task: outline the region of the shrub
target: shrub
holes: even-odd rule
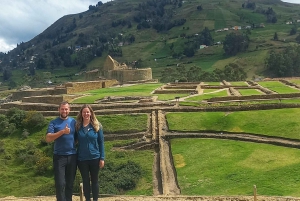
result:
[[[27,129],[23,129],[22,136],[25,140],[29,135],[30,134]]]
[[[12,156],[8,154],[7,154],[3,157],[7,160],[11,160]]]
[[[5,153],[4,142],[2,141],[0,141],[0,153]]]
[[[34,167],[35,171],[38,175],[42,175],[52,170],[52,162],[51,158],[40,154],[39,156],[38,154],[38,160],[36,162]]]
[[[17,108],[13,107],[14,108],[10,108],[7,113],[6,116],[8,119],[9,123],[14,123],[18,129],[19,128],[22,126],[22,121],[25,117],[25,111],[21,110]]]
[[[2,114],[0,114],[0,126],[1,130],[0,135],[3,135],[5,137],[11,134],[15,131],[16,128],[14,123],[9,123],[9,122],[6,116]]]
[[[15,154],[16,154],[18,160],[24,164],[25,164],[26,167],[33,167],[36,162],[37,162],[39,157],[38,156],[38,151],[34,144],[32,142],[28,142],[25,147],[22,147],[17,150],[16,150]]]
[[[100,183],[100,189],[102,189],[104,194],[121,194],[125,191],[127,191],[135,188],[139,178],[141,177],[142,173],[141,167],[137,163],[130,161],[126,162],[128,163],[118,164],[120,165],[115,165],[111,163],[107,163],[104,169],[100,172],[99,176],[103,182]]]
[[[43,146],[47,146],[48,144],[48,142],[46,142],[45,136],[42,136],[40,139],[40,145]]]
[[[38,191],[38,196],[47,196],[54,195],[55,193],[55,188],[54,179],[53,181],[46,183],[42,184],[44,185],[39,186]]]
[[[31,129],[40,128],[44,126],[46,122],[44,116],[40,113],[36,111],[27,111],[25,117],[22,122],[23,127],[29,130]]]

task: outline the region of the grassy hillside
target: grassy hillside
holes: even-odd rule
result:
[[[133,61],[139,61],[139,68],[151,67],[153,71],[153,77],[160,79],[162,70],[168,67],[176,68],[177,64],[182,64],[188,69],[193,66],[200,67],[204,70],[210,72],[217,68],[222,69],[229,63],[235,63],[242,67],[247,73],[249,79],[259,76],[267,76],[264,67],[265,60],[270,50],[279,50],[294,43],[298,33],[290,35],[291,30],[295,25],[298,30],[300,6],[282,2],[278,0],[253,0],[256,6],[255,10],[243,8],[244,0],[191,0],[163,5],[164,13],[163,17],[159,17],[156,13],[158,7],[150,7],[150,3],[131,0],[117,0],[103,4],[96,9],[76,14],[64,16],[40,34],[28,42],[20,44],[17,48],[8,53],[2,60],[11,62],[2,62],[0,67],[14,69],[11,79],[7,80],[3,84],[14,86],[29,84],[35,86],[43,86],[47,80],[52,79],[56,84],[71,80],[84,80],[85,76],[75,76],[76,73],[92,69],[101,69],[108,53],[119,62],[125,62],[130,66]],[[250,43],[247,50],[234,56],[225,56],[222,44],[202,49],[197,49],[193,57],[187,57],[182,53],[187,44],[194,44],[194,36],[200,34],[207,26],[215,43],[224,41],[226,35],[232,32],[245,32],[245,26],[257,26],[263,23],[265,28],[251,28],[250,33]],[[156,30],[152,27],[148,28],[137,28],[142,22],[137,22],[136,18],[143,19],[144,13],[150,25],[156,20],[169,23],[182,19],[186,20],[184,24],[160,31]],[[71,53],[72,67],[64,67],[65,58],[55,58],[53,52],[59,53],[63,48],[69,48],[75,50]],[[268,23],[266,15],[258,12],[271,8],[276,13],[277,23]],[[36,75],[29,75],[29,71],[23,68],[36,67],[38,58],[44,58],[45,66],[40,70],[36,69]],[[122,56],[114,56],[113,49],[118,49],[122,52]],[[96,48],[104,48],[101,55],[96,56]],[[85,49],[76,52],[75,47],[79,45]],[[272,40],[276,31],[278,35],[278,41]],[[231,30],[235,26],[241,26],[242,30]],[[35,55],[34,63],[29,63],[30,58]],[[128,42],[129,36],[134,36],[134,41]],[[216,31],[227,27],[229,31]],[[202,6],[202,10],[197,10],[198,6]],[[285,24],[292,20],[294,24]],[[45,76],[42,72],[49,72]],[[92,57],[86,56],[93,53]],[[123,42],[122,46],[118,45]]]

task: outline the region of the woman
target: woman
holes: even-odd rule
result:
[[[90,105],[83,105],[80,111],[77,116],[76,123],[76,128],[78,144],[78,150],[77,148],[78,156],[78,166],[82,177],[83,183],[83,190],[86,201],[90,201],[90,193],[92,189],[93,201],[98,201],[99,187],[98,179],[99,169],[104,167],[104,141],[103,130],[101,125],[97,119]],[[91,180],[91,185],[89,184]]]

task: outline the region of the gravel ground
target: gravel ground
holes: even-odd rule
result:
[[[257,196],[256,199],[252,196],[238,196],[234,197],[210,196],[155,196],[114,196],[112,197],[103,197],[99,198],[99,201],[300,201],[300,198],[288,197],[275,197]],[[30,197],[20,197],[18,198],[11,196],[10,197],[0,198],[0,201],[56,201],[55,197],[53,196]],[[73,201],[80,201],[80,197],[78,196],[73,196]]]

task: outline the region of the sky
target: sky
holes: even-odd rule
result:
[[[22,42],[26,42],[32,39],[36,36],[41,33],[52,24],[59,19],[65,15],[71,14],[75,14],[83,12],[88,10],[89,5],[96,5],[100,0],[0,0],[1,5],[0,8],[0,52],[7,52],[13,49]],[[300,0],[282,0],[285,2],[295,3],[300,4]],[[104,3],[109,0],[101,0]]]
[[[41,33],[56,21],[65,15],[71,14],[75,14],[83,12],[88,10],[90,5],[96,5],[100,1],[104,3],[108,1],[108,0],[0,0],[1,5],[0,8],[0,52],[6,53],[14,48],[22,42],[26,42],[32,39],[36,36]]]

